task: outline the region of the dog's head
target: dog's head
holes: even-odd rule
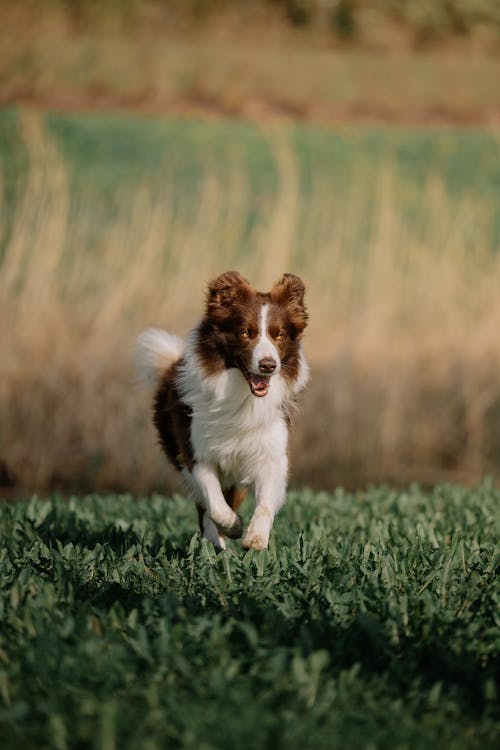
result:
[[[287,380],[291,381],[298,376],[300,351],[299,342],[308,320],[307,310],[304,303],[305,286],[299,277],[291,274],[284,274],[268,293],[257,292],[238,272],[230,271],[219,276],[209,284],[205,314],[199,330],[198,351],[207,373],[215,373],[224,368],[238,368],[246,379],[252,394],[257,397],[265,397],[269,391],[271,379],[279,374]]]

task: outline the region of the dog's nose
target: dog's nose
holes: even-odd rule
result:
[[[276,369],[277,364],[275,360],[271,357],[265,357],[259,361],[259,369],[261,373],[266,374],[272,374]]]

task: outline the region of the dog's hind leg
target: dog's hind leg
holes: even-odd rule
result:
[[[224,536],[220,533],[210,517],[207,510],[199,505],[197,505],[198,519],[200,532],[204,538],[211,542],[217,551],[220,551],[226,548]]]
[[[244,501],[246,497],[248,492],[248,488],[244,487],[239,487],[233,486],[229,488],[222,491],[226,501],[232,510],[236,511]]]

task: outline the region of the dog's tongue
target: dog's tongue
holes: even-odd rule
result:
[[[270,376],[251,374],[249,376],[249,382],[251,390],[253,395],[261,397],[267,395],[269,387],[270,381]]]

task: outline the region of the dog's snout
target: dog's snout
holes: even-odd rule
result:
[[[272,374],[276,370],[277,364],[275,360],[271,357],[265,357],[259,361],[259,369],[262,374]]]

